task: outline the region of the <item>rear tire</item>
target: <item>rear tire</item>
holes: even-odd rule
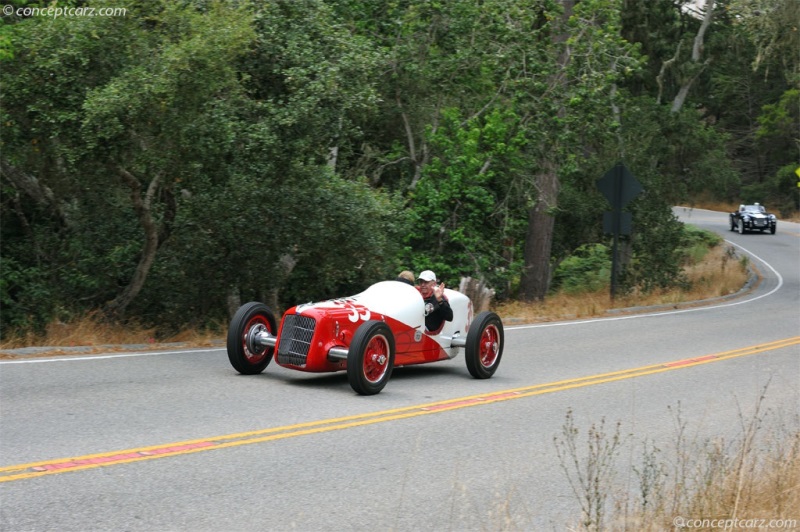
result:
[[[348,351],[347,366],[347,373],[349,382],[353,390],[360,395],[373,395],[379,393],[389,381],[393,370],[395,357],[395,344],[393,335],[388,325],[381,321],[371,320],[363,323],[356,331]]]
[[[272,335],[277,335],[277,323],[273,313],[264,303],[250,302],[239,308],[232,319],[229,328],[227,339],[227,352],[230,363],[239,373],[249,375],[262,373],[273,357],[274,347],[259,348],[252,340],[253,334],[265,331]]]
[[[469,326],[465,349],[465,358],[468,371],[475,379],[489,379],[495,372],[501,360],[504,343],[504,332],[502,322],[498,315],[492,312],[481,312]]]

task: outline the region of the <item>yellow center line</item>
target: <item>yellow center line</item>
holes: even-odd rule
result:
[[[692,358],[553,382],[475,395],[418,405],[251,431],[219,436],[96,454],[0,467],[0,483],[66,472],[189,454],[216,449],[227,448],[340,430],[437,413],[578,388],[682,369],[743,356],[756,354],[800,344],[800,336],[758,345]]]

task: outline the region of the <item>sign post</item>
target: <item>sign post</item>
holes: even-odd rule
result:
[[[596,181],[597,187],[608,200],[612,208],[611,212],[605,212],[603,221],[604,233],[613,234],[611,285],[611,299],[615,298],[617,289],[618,265],[618,242],[620,234],[630,235],[632,228],[632,213],[622,212],[623,208],[643,191],[642,186],[624,165],[620,161],[602,177]]]

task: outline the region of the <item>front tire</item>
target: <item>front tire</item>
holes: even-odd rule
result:
[[[501,360],[504,343],[504,332],[502,322],[497,314],[490,312],[480,312],[469,327],[465,349],[465,358],[468,371],[474,378],[483,379],[490,378],[495,372]]]
[[[776,226],[771,226],[770,230],[770,234],[776,234]]]
[[[393,335],[388,325],[382,321],[370,320],[362,324],[356,331],[348,351],[347,366],[347,373],[349,382],[354,391],[361,395],[373,395],[379,393],[385,386],[389,380],[393,371],[395,356],[395,344]]]
[[[743,235],[745,232],[745,230],[744,221],[740,219],[738,223],[738,233]]]
[[[264,303],[250,302],[240,307],[235,314],[230,323],[227,339],[227,352],[230,363],[240,374],[251,375],[262,373],[271,360],[274,352],[274,347],[259,347],[253,340],[253,335],[260,332],[267,332],[272,335],[276,335],[277,331],[276,319],[272,311]]]

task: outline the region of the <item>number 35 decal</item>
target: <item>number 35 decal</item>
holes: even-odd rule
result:
[[[368,321],[371,317],[371,313],[369,309],[362,305],[358,305],[352,302],[352,300],[346,300],[338,299],[330,301],[336,306],[341,306],[349,312],[348,317],[349,321],[356,323],[360,320]]]
[[[348,316],[349,321],[355,323],[361,320],[366,321],[370,319],[371,315],[370,310],[365,307],[361,306],[357,306],[349,302],[345,302],[345,308],[349,309],[350,313]]]

